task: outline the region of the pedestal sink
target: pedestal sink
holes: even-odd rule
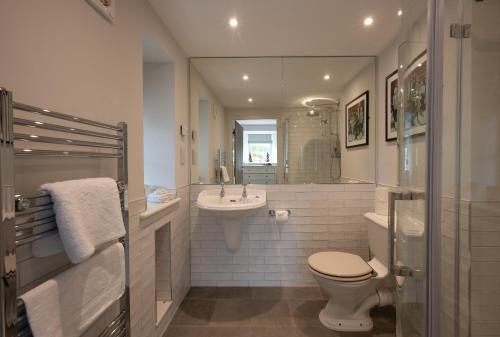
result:
[[[241,227],[246,217],[251,215],[257,213],[258,209],[265,206],[267,202],[265,190],[261,190],[247,189],[247,198],[242,198],[242,189],[230,187],[225,190],[224,198],[220,196],[220,189],[207,190],[203,191],[198,195],[197,202],[197,207],[213,214],[224,227],[224,233],[226,245],[229,250],[233,252],[238,251],[240,247],[241,237]]]

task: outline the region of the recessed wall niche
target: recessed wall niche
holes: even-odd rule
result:
[[[169,308],[172,302],[171,264],[171,230],[170,222],[169,222],[155,231],[155,286],[156,308],[156,323],[157,326]]]

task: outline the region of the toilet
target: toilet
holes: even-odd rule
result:
[[[320,312],[319,317],[322,324],[330,329],[338,331],[368,331],[372,329],[373,322],[369,314],[370,309],[377,305],[381,306],[393,304],[392,288],[394,283],[387,266],[388,243],[387,228],[388,220],[387,216],[374,213],[366,213],[365,217],[369,220],[367,227],[371,260],[367,262],[357,255],[344,252],[330,251],[315,253],[308,258],[308,266],[319,285],[329,296],[329,300],[325,308]]]

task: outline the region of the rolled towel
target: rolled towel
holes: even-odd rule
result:
[[[175,198],[175,194],[163,188],[159,188],[154,191],[148,195],[147,200],[148,202],[155,203],[165,203],[174,199]]]
[[[92,256],[99,246],[118,239],[126,234],[122,216],[118,189],[115,180],[108,178],[90,178],[85,179],[43,184],[41,188],[49,193],[52,199],[59,235],[67,255],[73,263],[80,263]],[[34,256],[45,256],[54,251],[54,244],[58,240],[54,237],[49,236],[40,240],[33,248]]]
[[[115,243],[84,262],[69,269],[20,296],[25,305],[29,324],[34,337],[77,337],[82,335],[100,316],[107,308],[121,297],[125,290],[125,262],[123,244]]]

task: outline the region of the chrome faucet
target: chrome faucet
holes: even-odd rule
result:
[[[220,196],[222,199],[225,195],[225,191],[224,187],[225,185],[223,181],[221,183],[221,187]]]
[[[242,198],[246,199],[248,195],[247,193],[247,189],[246,188],[247,184],[243,184]]]

